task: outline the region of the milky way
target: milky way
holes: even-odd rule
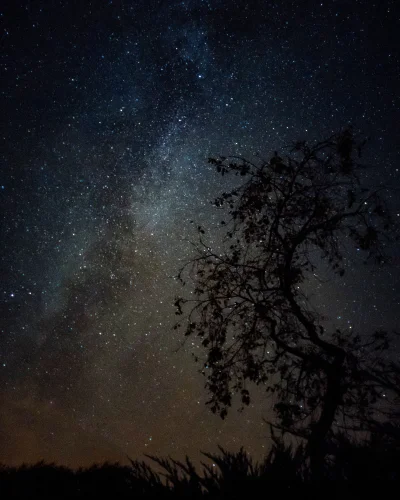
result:
[[[225,186],[206,161],[214,154],[266,155],[296,139],[323,137],[350,123],[372,138],[368,161],[380,165],[368,178],[382,180],[399,189],[398,137],[392,127],[400,118],[398,89],[400,85],[396,2],[305,2],[183,1],[140,1],[65,2],[57,1],[19,2],[7,1],[1,14],[1,159],[2,253],[0,365],[0,462],[17,463],[43,458],[75,466],[105,459],[122,461],[147,453],[177,456],[214,449],[217,444],[236,449],[241,445],[258,457],[268,448],[268,430],[262,419],[271,417],[270,402],[259,391],[249,409],[240,414],[234,409],[224,423],[207,409],[203,381],[190,353],[202,354],[195,339],[186,342],[171,328],[174,321],[173,297],[181,291],[174,277],[183,259],[190,257],[193,220],[210,228],[210,244],[218,240],[217,219],[210,202]],[[345,283],[317,284],[313,291],[324,314],[332,321],[361,329],[368,325],[393,328],[399,320],[398,259],[390,270],[366,271],[355,253]],[[391,202],[396,213],[400,210],[395,190]]]

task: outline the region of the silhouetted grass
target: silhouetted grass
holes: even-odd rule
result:
[[[202,453],[207,460],[198,471],[188,457],[183,462],[169,458],[149,457],[160,471],[156,470],[144,461],[131,460],[131,466],[123,466],[117,463],[106,463],[76,470],[43,461],[36,464],[17,467],[0,466],[0,484],[1,498],[150,498],[253,498],[264,497],[269,494],[294,495],[297,499],[322,498],[365,498],[370,489],[369,483],[373,480],[380,481],[380,485],[387,484],[388,480],[400,480],[400,441],[395,433],[390,437],[372,436],[367,442],[359,443],[339,434],[330,444],[330,451],[325,464],[324,481],[317,483],[311,481],[303,447],[292,448],[276,438],[270,452],[262,462],[255,464],[243,448],[234,453],[219,447],[219,453]]]

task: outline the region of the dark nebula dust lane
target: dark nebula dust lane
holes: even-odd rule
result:
[[[242,445],[257,457],[268,449],[268,430],[262,418],[271,416],[271,403],[260,390],[244,414],[233,409],[225,422],[208,411],[202,379],[191,353],[202,354],[195,338],[182,345],[182,338],[171,328],[174,321],[173,298],[181,289],[174,278],[182,260],[191,254],[192,219],[211,228],[211,243],[218,240],[217,215],[209,203],[225,186],[206,161],[211,154],[266,155],[294,140],[323,137],[350,123],[372,139],[367,161],[380,167],[371,171],[370,177],[394,186],[391,202],[397,216],[400,206],[395,192],[400,186],[398,139],[394,125],[400,120],[398,31],[399,9],[395,1],[377,2],[260,2],[232,0],[19,1],[6,0],[0,7],[0,201],[1,205],[0,358],[0,462],[16,464],[44,459],[74,466],[100,461],[141,457],[143,453],[198,456],[199,450],[213,450],[218,444],[235,450]],[[392,328],[399,322],[398,258],[393,268],[372,273],[355,257],[348,265],[348,279],[325,287],[316,283],[312,294],[331,323],[362,329],[369,325]]]

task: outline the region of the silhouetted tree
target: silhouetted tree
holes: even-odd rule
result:
[[[225,236],[219,244],[214,234],[214,249],[205,239],[205,230],[199,225],[195,256],[183,266],[178,277],[184,283],[188,280],[195,285],[190,298],[178,297],[175,303],[177,315],[183,315],[184,321],[176,323],[175,328],[183,327],[186,336],[198,336],[207,354],[202,371],[207,378],[206,385],[211,397],[207,404],[224,419],[235,392],[240,394],[243,405],[248,405],[251,399],[247,381],[265,385],[267,392],[275,394],[277,427],[307,440],[306,450],[315,474],[320,470],[326,453],[325,441],[333,430],[343,427],[364,431],[377,419],[378,403],[380,414],[389,413],[391,397],[399,394],[398,366],[388,358],[389,336],[384,332],[367,333],[336,329],[331,332],[311,305],[304,286],[323,262],[340,277],[345,274],[344,257],[352,244],[370,261],[381,264],[386,262],[385,248],[393,230],[393,222],[382,197],[383,188],[369,189],[362,182],[364,168],[359,161],[363,144],[358,144],[350,128],[315,144],[296,142],[288,156],[273,155],[269,161],[252,162],[238,157],[209,159],[220,174],[240,176],[241,182],[215,200],[215,206],[225,213],[221,225]]]

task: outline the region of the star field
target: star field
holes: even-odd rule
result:
[[[53,0],[33,2],[5,0],[0,10],[1,162],[0,405],[0,462],[19,463],[44,459],[75,466],[108,459],[122,461],[149,453],[180,457],[220,445],[236,449],[242,445],[256,457],[268,450],[268,431],[261,418],[271,416],[271,402],[260,392],[243,414],[233,410],[226,421],[222,421],[205,406],[207,395],[190,353],[202,354],[194,339],[186,343],[172,328],[174,320],[173,298],[181,289],[174,278],[183,259],[191,255],[192,220],[211,229],[210,242],[218,244],[217,215],[209,202],[224,189],[223,181],[206,162],[211,154],[266,155],[296,139],[322,138],[350,123],[372,139],[364,161],[374,166],[368,172],[367,183],[385,182],[393,188],[388,197],[395,214],[400,214],[399,136],[396,126],[400,119],[399,8],[396,1],[264,2],[215,0],[161,1],[124,0],[82,2]],[[397,327],[400,307],[399,274],[400,253],[393,247],[394,266],[375,270],[365,266],[356,251],[349,252],[346,277],[324,285],[324,278],[309,284],[314,301],[329,322],[357,329]]]

